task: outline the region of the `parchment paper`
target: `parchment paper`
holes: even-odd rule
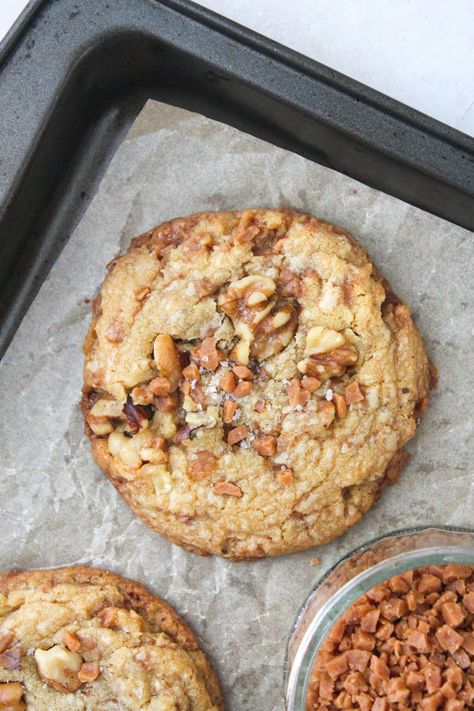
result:
[[[97,193],[36,298],[0,366],[2,409],[0,436],[3,510],[0,520],[1,568],[6,569],[78,564],[101,566],[138,580],[166,598],[191,623],[219,673],[229,711],[282,711],[282,669],[287,636],[295,614],[310,588],[323,571],[351,548],[389,530],[426,523],[473,525],[472,453],[474,241],[471,233],[302,158],[199,115],[149,102],[113,159]],[[201,210],[239,209],[253,206],[289,206],[316,214],[355,233],[398,294],[410,304],[431,356],[440,369],[440,384],[411,449],[413,456],[399,483],[388,490],[361,523],[333,544],[297,555],[237,564],[216,558],[202,558],[175,547],[136,519],[92,461],[78,406],[82,377],[82,345],[91,313],[84,299],[95,294],[104,276],[104,265],[128,245],[131,237],[167,219]],[[316,569],[308,562],[317,555],[322,561]]]

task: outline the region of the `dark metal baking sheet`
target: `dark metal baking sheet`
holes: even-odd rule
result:
[[[31,3],[20,21],[0,46],[0,354],[4,351],[25,312],[84,209],[110,157],[146,98],[152,97],[208,115],[330,167],[469,229],[474,229],[474,140],[291,50],[285,48],[185,0],[37,0]]]

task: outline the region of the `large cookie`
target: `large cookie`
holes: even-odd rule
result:
[[[418,413],[426,407],[430,376],[427,357],[407,307],[395,297],[354,239],[345,231],[291,210],[261,210],[226,213],[204,213],[168,222],[135,239],[127,253],[113,261],[94,306],[94,317],[85,345],[85,380],[83,409],[95,459],[138,516],[174,542],[201,553],[212,552],[236,559],[287,553],[330,541],[359,519],[408,458],[401,448],[415,433]]]
[[[71,567],[55,570],[0,574],[0,709],[21,711],[32,708],[36,711],[145,711],[220,711],[223,707],[217,680],[191,631],[170,606],[137,583],[100,570],[82,567]]]

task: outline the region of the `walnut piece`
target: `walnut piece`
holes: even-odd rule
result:
[[[113,431],[113,424],[110,418],[123,418],[123,404],[112,399],[100,398],[94,404],[86,416],[86,420],[90,428],[98,436],[103,436]]]
[[[270,299],[276,292],[275,282],[269,277],[257,275],[249,275],[231,284],[226,292],[220,295],[218,301],[219,308],[231,318],[237,335],[240,341],[231,353],[231,357],[244,367],[249,363],[251,345],[254,338],[254,331],[260,323],[269,318],[271,322],[278,314],[270,315],[276,303]],[[283,309],[277,320],[277,326],[270,329],[281,328],[290,317]],[[267,323],[265,331],[269,328]]]
[[[154,394],[151,389],[150,384],[136,386],[132,389],[130,394],[132,401],[133,405],[148,405],[153,403],[154,398]]]
[[[164,437],[157,435],[144,447],[141,448],[139,452],[140,458],[144,461],[154,464],[163,464],[167,462],[169,457],[168,451],[166,449],[166,443]]]
[[[325,379],[333,377],[340,377],[348,367],[355,365],[359,356],[354,346],[346,341],[345,337],[337,331],[320,326],[316,326],[309,331],[306,338],[305,359],[299,362],[297,366],[300,372],[319,379]]]
[[[239,343],[235,346],[230,355],[233,360],[243,365],[247,365],[249,361],[251,344],[253,339],[253,333],[248,324],[242,323],[237,323],[235,326],[235,333],[240,339]]]
[[[77,673],[80,669],[83,663],[83,659],[78,653],[69,651],[60,645],[56,645],[47,650],[36,649],[34,654],[40,676],[48,684],[67,692],[77,690],[81,683],[77,677]]]
[[[106,417],[117,418],[121,417],[122,413],[123,405],[124,404],[117,401],[109,399],[102,398],[97,400],[91,409],[90,408],[89,414],[100,417],[102,416]]]
[[[320,326],[315,327],[311,328],[306,337],[306,346],[305,353],[309,355],[329,352],[334,350],[345,344],[345,337],[337,331]]]
[[[114,431],[108,436],[108,449],[111,454],[121,460],[124,465],[133,469],[137,469],[141,467],[142,461],[139,452],[141,448],[141,442],[133,437],[126,437],[122,432]]]
[[[143,430],[149,428],[149,421],[153,415],[153,409],[148,406],[140,405],[135,405],[129,397],[123,408],[123,412],[127,422],[126,431],[131,434],[136,434],[139,430]]]
[[[210,429],[216,426],[217,422],[217,417],[216,412],[217,408],[211,407],[205,411],[191,412],[187,412],[186,417],[186,422],[191,429],[202,427]]]
[[[269,299],[275,292],[276,288],[274,281],[269,277],[254,275],[250,275],[231,283],[227,291],[219,296],[218,301],[219,308],[230,317],[235,322],[241,322],[254,324],[261,320],[268,312],[272,305]]]
[[[298,312],[294,305],[290,303],[285,303],[278,307],[276,314],[271,312],[257,325],[250,351],[250,355],[261,361],[278,354],[289,344],[296,330],[298,323]]]
[[[88,414],[86,418],[88,426],[89,426],[93,433],[99,437],[109,434],[114,430],[113,425],[110,420],[106,417],[95,417],[92,415]]]
[[[177,389],[181,375],[181,365],[178,350],[171,336],[167,334],[158,334],[155,339],[153,348],[154,360],[160,376],[167,378],[170,383],[170,391],[173,392]]]

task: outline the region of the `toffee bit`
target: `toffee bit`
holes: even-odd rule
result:
[[[208,477],[216,471],[218,464],[218,458],[211,452],[207,450],[203,450],[197,453],[196,457],[188,462],[188,476],[195,481],[200,481]]]
[[[196,363],[192,362],[187,366],[183,369],[182,373],[185,379],[193,380],[196,381],[200,379],[200,374],[199,369]]]
[[[238,410],[238,404],[231,400],[225,400],[223,407],[223,419],[224,423],[229,424],[231,423]]]
[[[237,385],[233,393],[235,397],[239,398],[248,395],[253,389],[253,383],[246,381],[240,381]]]
[[[277,442],[275,437],[270,435],[264,435],[256,438],[254,442],[254,446],[256,450],[261,456],[265,456],[269,457],[275,455],[277,450]]]
[[[234,373],[239,379],[244,380],[252,380],[254,376],[253,372],[248,367],[241,365],[237,365],[232,368]]]
[[[163,397],[169,394],[171,390],[171,384],[168,378],[162,376],[158,376],[150,381],[148,387],[151,392],[155,395],[159,397]]]
[[[332,400],[334,404],[336,409],[336,413],[337,417],[342,418],[346,417],[347,413],[347,404],[344,396],[338,393],[333,393],[333,397]]]
[[[107,339],[112,343],[119,343],[123,341],[124,333],[124,329],[123,325],[120,321],[116,320],[111,322],[107,329],[105,334]]]
[[[311,393],[318,389],[321,385],[321,381],[314,377],[304,375],[301,381],[301,387],[305,390]]]
[[[26,704],[22,700],[24,692],[23,685],[19,682],[14,682],[13,681],[6,683],[0,683],[0,708],[4,711],[26,711]]]
[[[293,481],[293,473],[291,469],[281,469],[277,475],[277,479],[278,483],[282,486],[289,486]]]
[[[474,568],[460,565],[444,565],[412,570],[392,577],[375,586],[350,606],[335,623],[324,641],[314,664],[306,704],[307,711],[319,711],[323,709],[360,709],[364,711],[388,711],[394,707],[409,711],[465,711],[473,704],[472,670],[474,663],[474,639],[472,633],[472,614],[465,605],[467,589],[474,594]]]
[[[75,652],[79,650],[81,646],[81,642],[78,636],[74,633],[69,631],[65,633],[63,640],[64,644],[70,651]]]
[[[221,481],[215,483],[213,488],[216,494],[230,496],[238,498],[242,498],[243,494],[242,490],[236,485],[230,482]]]
[[[365,397],[361,390],[359,383],[356,380],[347,386],[344,391],[344,394],[347,404],[356,403],[365,400]]]
[[[78,672],[78,678],[82,683],[91,682],[98,678],[100,672],[98,663],[93,662],[84,663],[81,668]]]
[[[249,431],[246,425],[241,425],[229,431],[227,439],[227,444],[231,445],[235,444],[247,438]]]
[[[216,370],[220,363],[224,358],[224,354],[216,346],[216,339],[213,337],[207,337],[202,342],[200,346],[196,348],[191,352],[192,358],[196,361],[198,365],[212,372]]]
[[[232,393],[235,389],[237,384],[237,380],[233,372],[227,371],[222,378],[220,382],[220,387],[224,392],[228,393]]]
[[[308,391],[301,388],[301,383],[299,379],[293,378],[286,386],[287,393],[290,407],[295,407],[301,406],[301,410],[309,400],[310,394]]]

